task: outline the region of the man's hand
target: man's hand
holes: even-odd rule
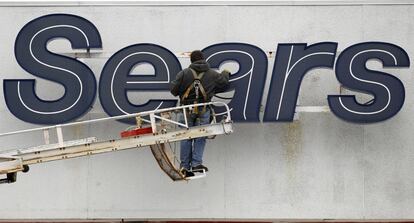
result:
[[[229,70],[225,69],[220,73],[224,74],[231,75],[231,72]]]

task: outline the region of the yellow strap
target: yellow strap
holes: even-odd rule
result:
[[[197,75],[196,71],[191,68],[188,68],[191,70],[194,79],[192,83],[186,90],[181,99],[181,101],[184,101],[189,95],[191,91],[194,87],[194,81],[199,79],[200,83],[199,85],[200,91],[204,99],[204,102],[207,102],[207,95],[203,86],[201,83],[201,79],[204,75],[205,73],[203,72]],[[194,113],[199,114],[197,105],[194,108]],[[202,113],[205,113],[206,111],[206,105],[204,105],[203,108]],[[194,103],[195,104],[199,103],[198,102],[198,97]]]
[[[207,95],[204,89],[204,88],[200,82],[200,87],[199,85],[200,89],[200,90],[203,96],[205,103],[207,100]]]
[[[202,93],[204,100],[204,102],[207,102],[207,95],[203,86],[201,83],[201,80],[205,73],[203,72],[197,75],[196,71],[190,68],[190,69],[192,72],[193,76],[195,80],[198,79],[200,80],[200,86],[199,84],[200,90],[201,94]],[[203,111],[205,112],[205,105]]]
[[[194,113],[197,114],[198,114],[198,106],[195,106],[194,109]]]
[[[192,83],[187,89],[183,95],[181,99],[181,101],[185,101],[183,100],[186,99],[188,96],[190,92],[194,87]]]

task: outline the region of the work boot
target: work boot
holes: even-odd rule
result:
[[[180,171],[182,175],[184,175],[185,178],[190,177],[192,177],[196,175],[192,172],[184,168],[183,167]]]
[[[194,167],[192,167],[192,171],[195,172],[203,172],[203,170],[206,172],[208,172],[208,168],[205,166],[201,164],[199,165],[198,165]]]

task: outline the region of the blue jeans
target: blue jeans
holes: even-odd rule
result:
[[[194,167],[202,164],[202,159],[205,146],[206,142],[206,137],[199,138],[185,140],[182,140],[180,146],[180,160],[181,162],[180,167],[189,170],[192,165]],[[209,124],[210,120],[210,110],[208,107],[204,114],[187,114],[187,119],[189,127]],[[180,122],[184,124],[184,118],[181,113]]]

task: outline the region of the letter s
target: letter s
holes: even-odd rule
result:
[[[70,121],[81,116],[88,111],[94,101],[96,93],[96,80],[93,73],[89,67],[75,59],[50,52],[47,48],[48,42],[56,38],[64,38],[69,40],[73,49],[81,49],[102,48],[102,44],[100,35],[97,29],[90,21],[78,16],[67,14],[51,14],[34,19],[23,27],[16,38],[15,45],[15,56],[20,66],[25,70],[35,76],[63,85],[65,92],[63,96],[57,100],[43,100],[37,96],[35,91],[36,79],[9,79],[4,81],[4,93],[7,106],[12,113],[18,118],[27,122],[41,124],[56,124]]]
[[[374,59],[380,60],[385,68],[404,67],[409,67],[410,63],[407,53],[400,47],[389,43],[377,42],[367,42],[354,45],[344,50],[340,55],[336,64],[336,74],[337,78],[346,88],[370,94],[374,96],[373,102],[368,104],[362,104],[357,102],[354,95],[329,95],[328,100],[330,108],[334,114],[340,118],[350,122],[361,123],[373,123],[382,121],[392,117],[400,110],[404,103],[405,95],[405,91],[403,83],[397,78],[387,73],[368,69],[366,66],[367,61]]]

